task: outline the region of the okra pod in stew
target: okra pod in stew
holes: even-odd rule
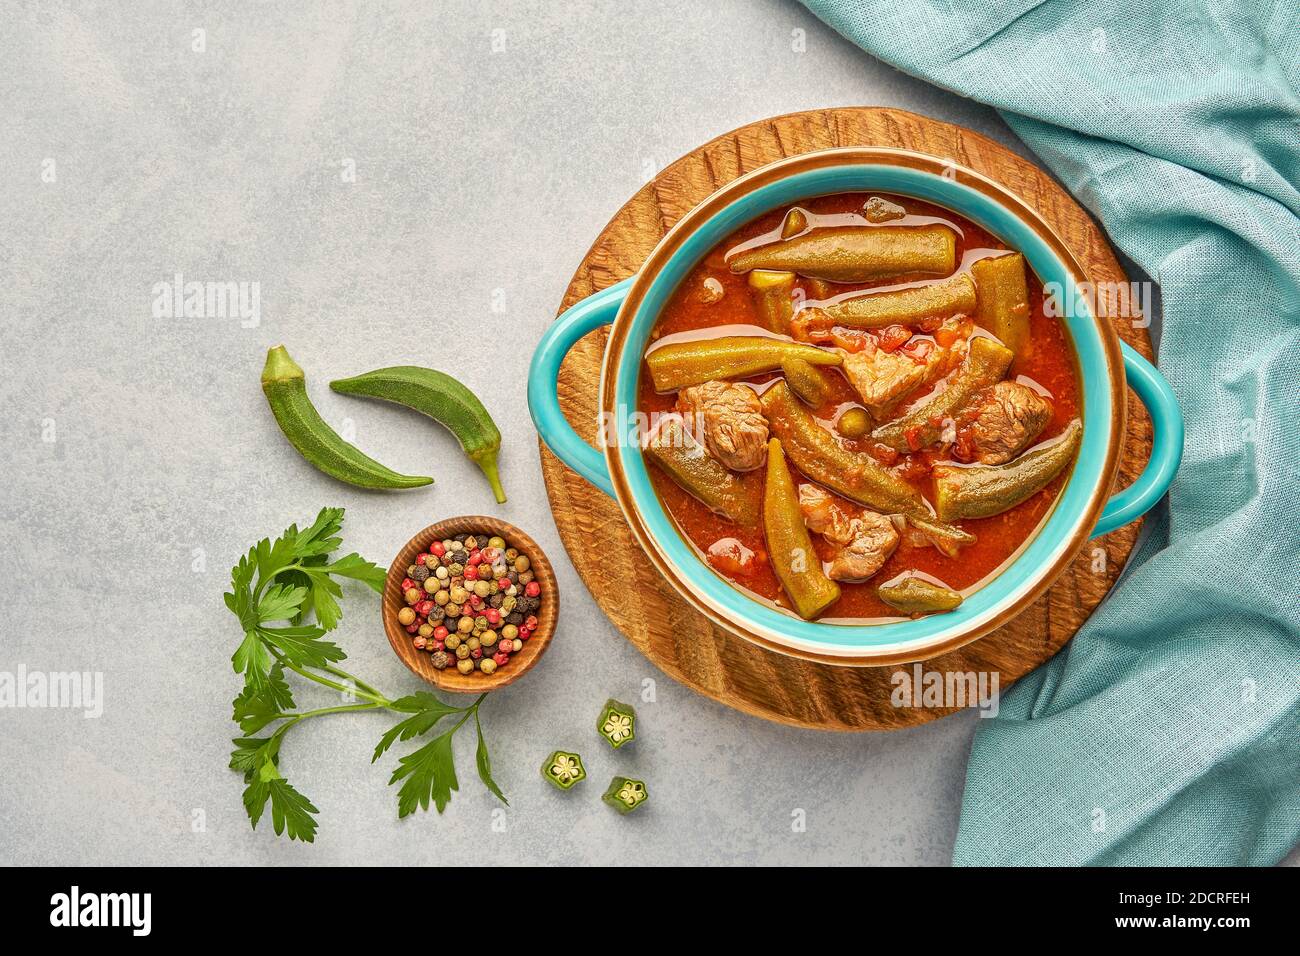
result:
[[[798,235],[744,249],[728,259],[732,272],[744,273],[755,269],[788,271],[807,277],[841,283],[861,282],[910,274],[950,275],[955,267],[955,232],[943,225],[907,226],[866,226],[848,225],[808,229]]]
[[[655,386],[659,391],[675,391],[687,386],[718,380],[740,379],[776,369],[788,358],[800,358],[809,364],[824,365],[838,365],[842,360],[838,355],[820,348],[787,340],[756,336],[725,336],[721,337],[662,344],[648,353],[646,360]]]
[[[1002,570],[1043,526],[1070,476],[1083,434],[1082,391],[1067,327],[1044,307],[1044,287],[1023,257],[977,224],[948,210],[907,197],[855,193],[816,197],[773,210],[737,230],[701,259],[661,311],[646,351],[637,400],[649,435],[642,441],[651,478],[668,516],[713,571],[750,596],[798,617],[832,624],[881,623],[930,614],[959,613],[963,600]]]

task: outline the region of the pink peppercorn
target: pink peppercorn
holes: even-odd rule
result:
[[[536,629],[538,625],[538,618],[534,615],[529,615],[525,620],[524,625],[530,632]]]
[[[479,659],[483,656],[483,652],[481,648],[476,648],[470,651],[470,656],[474,659]]]
[[[504,666],[509,660],[509,655],[503,651],[499,651],[493,655],[494,662],[499,666]]]
[[[445,626],[440,625],[435,628],[433,636],[435,640],[440,642],[445,640],[449,633],[448,628]]]
[[[418,633],[418,625],[414,623],[413,624],[406,626],[406,631],[413,635]]]
[[[529,581],[525,588],[525,594],[529,597],[537,597],[540,593],[540,584],[535,581]]]
[[[424,565],[425,563],[426,555],[422,553],[416,556],[416,565]]]
[[[482,558],[479,552],[471,552],[466,564],[470,567],[477,567],[481,562]]]
[[[434,651],[445,651],[445,642],[438,640],[434,640],[430,643]]]
[[[416,649],[424,649],[426,646],[426,638],[417,635],[414,639],[413,644]]]
[[[526,627],[520,627],[518,630],[518,635],[519,639],[526,641],[531,637],[531,631]]]
[[[508,589],[511,585],[509,579],[504,577],[497,580],[497,584],[500,590],[504,591]]]
[[[498,609],[489,607],[484,613],[489,623],[496,626],[500,621],[500,613]]]
[[[416,587],[416,583],[410,578],[405,578],[402,583],[402,590],[404,591],[409,590]]]

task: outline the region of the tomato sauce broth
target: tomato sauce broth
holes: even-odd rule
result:
[[[968,593],[1000,569],[1031,539],[1050,511],[1070,472],[1069,468],[1034,496],[999,516],[954,522],[978,539],[951,558],[930,545],[912,545],[907,534],[880,571],[865,583],[841,583],[842,596],[820,620],[844,622],[898,618],[898,613],[876,597],[874,588],[906,571],[921,571],[957,590]],[[664,336],[683,334],[765,334],[744,274],[732,274],[725,255],[739,244],[778,234],[786,211],[783,207],[739,228],[703,259],[670,298],[651,335],[651,347]],[[686,539],[699,551],[702,560],[733,585],[789,611],[789,603],[766,557],[762,527],[742,528],[716,515],[656,467],[647,468],[664,507]],[[1027,269],[1030,310],[1030,348],[1016,358],[1006,377],[1035,385],[1050,395],[1054,413],[1036,443],[1058,435],[1082,412],[1077,361],[1066,329],[1057,318],[1046,315],[1042,282]],[[1010,248],[974,223],[947,210],[912,198],[882,195],[905,209],[907,216],[888,225],[911,225],[940,221],[957,233],[959,272],[978,258]],[[888,468],[911,484],[928,500],[934,500],[930,466],[951,457],[937,448],[899,456]],[[869,193],[851,193],[813,198],[797,204],[825,226],[836,220],[816,218],[860,215]],[[859,403],[856,393],[838,369],[824,369],[829,397],[813,413],[829,427],[843,407]],[[643,364],[639,385],[639,411],[651,415],[673,410],[677,395],[657,393]],[[720,551],[734,543],[759,555],[748,573],[738,573],[727,563],[708,556],[715,544]],[[940,279],[920,275],[833,286],[833,294]],[[722,286],[722,299],[707,303],[700,292],[710,278]],[[762,468],[740,475],[741,481],[762,491],[765,472]],[[800,277],[795,286],[810,300],[817,300],[817,285]],[[848,449],[872,452],[870,439],[840,439]],[[829,560],[833,549],[818,535],[811,536],[822,560]],[[774,373],[744,379],[760,388],[780,376]],[[925,395],[924,388],[908,399],[895,415]],[[797,482],[809,481],[790,463]],[[860,506],[835,496],[840,504],[851,509]],[[719,328],[740,325],[750,329]]]

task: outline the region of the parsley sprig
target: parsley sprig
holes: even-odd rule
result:
[[[380,739],[372,758],[373,764],[395,744],[426,735],[448,717],[460,716],[451,727],[399,759],[388,784],[402,783],[398,793],[398,818],[434,804],[440,814],[458,788],[452,748],[453,735],[473,717],[477,738],[476,766],[482,782],[501,802],[508,802],[493,778],[478,711],[485,694],[466,707],[454,707],[423,691],[393,700],[337,665],[347,654],[326,637],[342,620],[340,578],[357,580],[382,593],[386,571],[355,553],[331,561],[329,556],[341,547],[342,508],[324,508],[306,530],[291,524],[279,538],[258,541],[232,570],[231,590],[223,595],[227,607],[239,620],[244,636],[232,659],[233,669],[244,676],[244,689],[233,702],[233,718],[244,736],[235,739],[229,767],[244,774],[243,804],[255,829],[269,802],[274,833],[311,843],[317,831],[317,807],[286,780],[280,769],[280,747],[287,732],[305,720],[332,714],[386,709],[405,716]],[[350,703],[302,711],[296,706],[286,671],[342,693]]]

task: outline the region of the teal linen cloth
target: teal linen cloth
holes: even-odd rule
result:
[[[1296,0],[1080,0],[961,3],[942,0],[804,1],[816,15],[869,52],[900,69],[999,109],[1007,123],[1100,221],[1115,244],[1159,284],[1164,305],[1158,364],[1180,400],[1188,425],[1184,462],[1166,501],[1148,517],[1152,531],[1120,585],[1063,652],[1005,694],[998,718],[981,721],[970,759],[955,861],[960,864],[1272,864],[1300,840],[1300,289],[1300,8]]]

